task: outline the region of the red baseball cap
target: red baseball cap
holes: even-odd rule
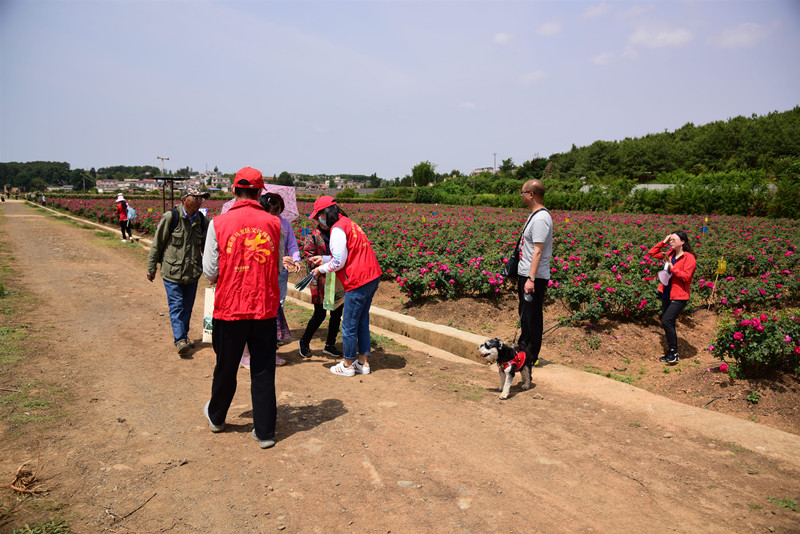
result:
[[[264,185],[262,174],[259,170],[250,167],[246,167],[239,170],[236,174],[233,187],[253,189],[262,189]]]
[[[309,218],[312,219],[316,219],[320,211],[326,208],[336,204],[335,198],[331,196],[325,195],[317,198],[314,204],[312,213]]]

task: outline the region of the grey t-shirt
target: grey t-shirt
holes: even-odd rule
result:
[[[518,275],[521,277],[528,277],[534,248],[534,243],[543,243],[542,255],[539,264],[535,277],[542,279],[550,279],[550,260],[552,256],[553,228],[552,218],[546,209],[542,209],[533,215],[524,231],[520,249],[520,259],[518,267]]]

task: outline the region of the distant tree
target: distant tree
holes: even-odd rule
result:
[[[290,186],[294,186],[294,179],[291,174],[286,171],[281,172],[276,181],[276,185]]]
[[[426,186],[436,180],[435,171],[436,165],[432,164],[428,161],[423,161],[413,167],[412,174],[413,184],[418,187]]]
[[[358,193],[354,189],[350,188],[346,188],[339,193],[334,197],[338,200],[347,199],[358,197]]]
[[[382,179],[378,178],[376,173],[373,173],[370,177],[368,184],[369,188],[377,188],[381,186]]]
[[[502,160],[499,171],[504,174],[509,174],[514,170],[515,166],[511,157],[506,159]]]
[[[214,170],[213,168],[214,173],[218,173],[219,171],[218,167],[215,164]]]
[[[331,177],[328,182],[328,188],[330,189],[334,189],[336,188],[336,184],[334,179],[335,178]]]

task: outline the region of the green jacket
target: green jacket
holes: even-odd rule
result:
[[[208,225],[208,219],[198,213],[192,223],[184,216],[182,208],[179,204],[178,209],[181,219],[170,236],[170,225],[172,218],[172,210],[163,214],[155,233],[148,257],[147,273],[156,273],[157,264],[161,263],[161,275],[163,279],[174,283],[185,284],[197,281],[203,273],[202,257]]]

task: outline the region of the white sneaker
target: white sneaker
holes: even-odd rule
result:
[[[369,363],[361,364],[356,360],[353,365],[353,367],[356,373],[365,375],[371,373],[371,369],[370,368]]]
[[[208,409],[210,402],[209,400],[204,407],[204,414],[207,420],[209,428],[213,433],[218,433],[224,430],[225,426],[224,422],[220,425],[215,425],[211,420],[208,411]]]
[[[354,376],[356,372],[354,366],[346,367],[344,362],[340,362],[330,368],[331,373],[337,375],[350,377]]]

